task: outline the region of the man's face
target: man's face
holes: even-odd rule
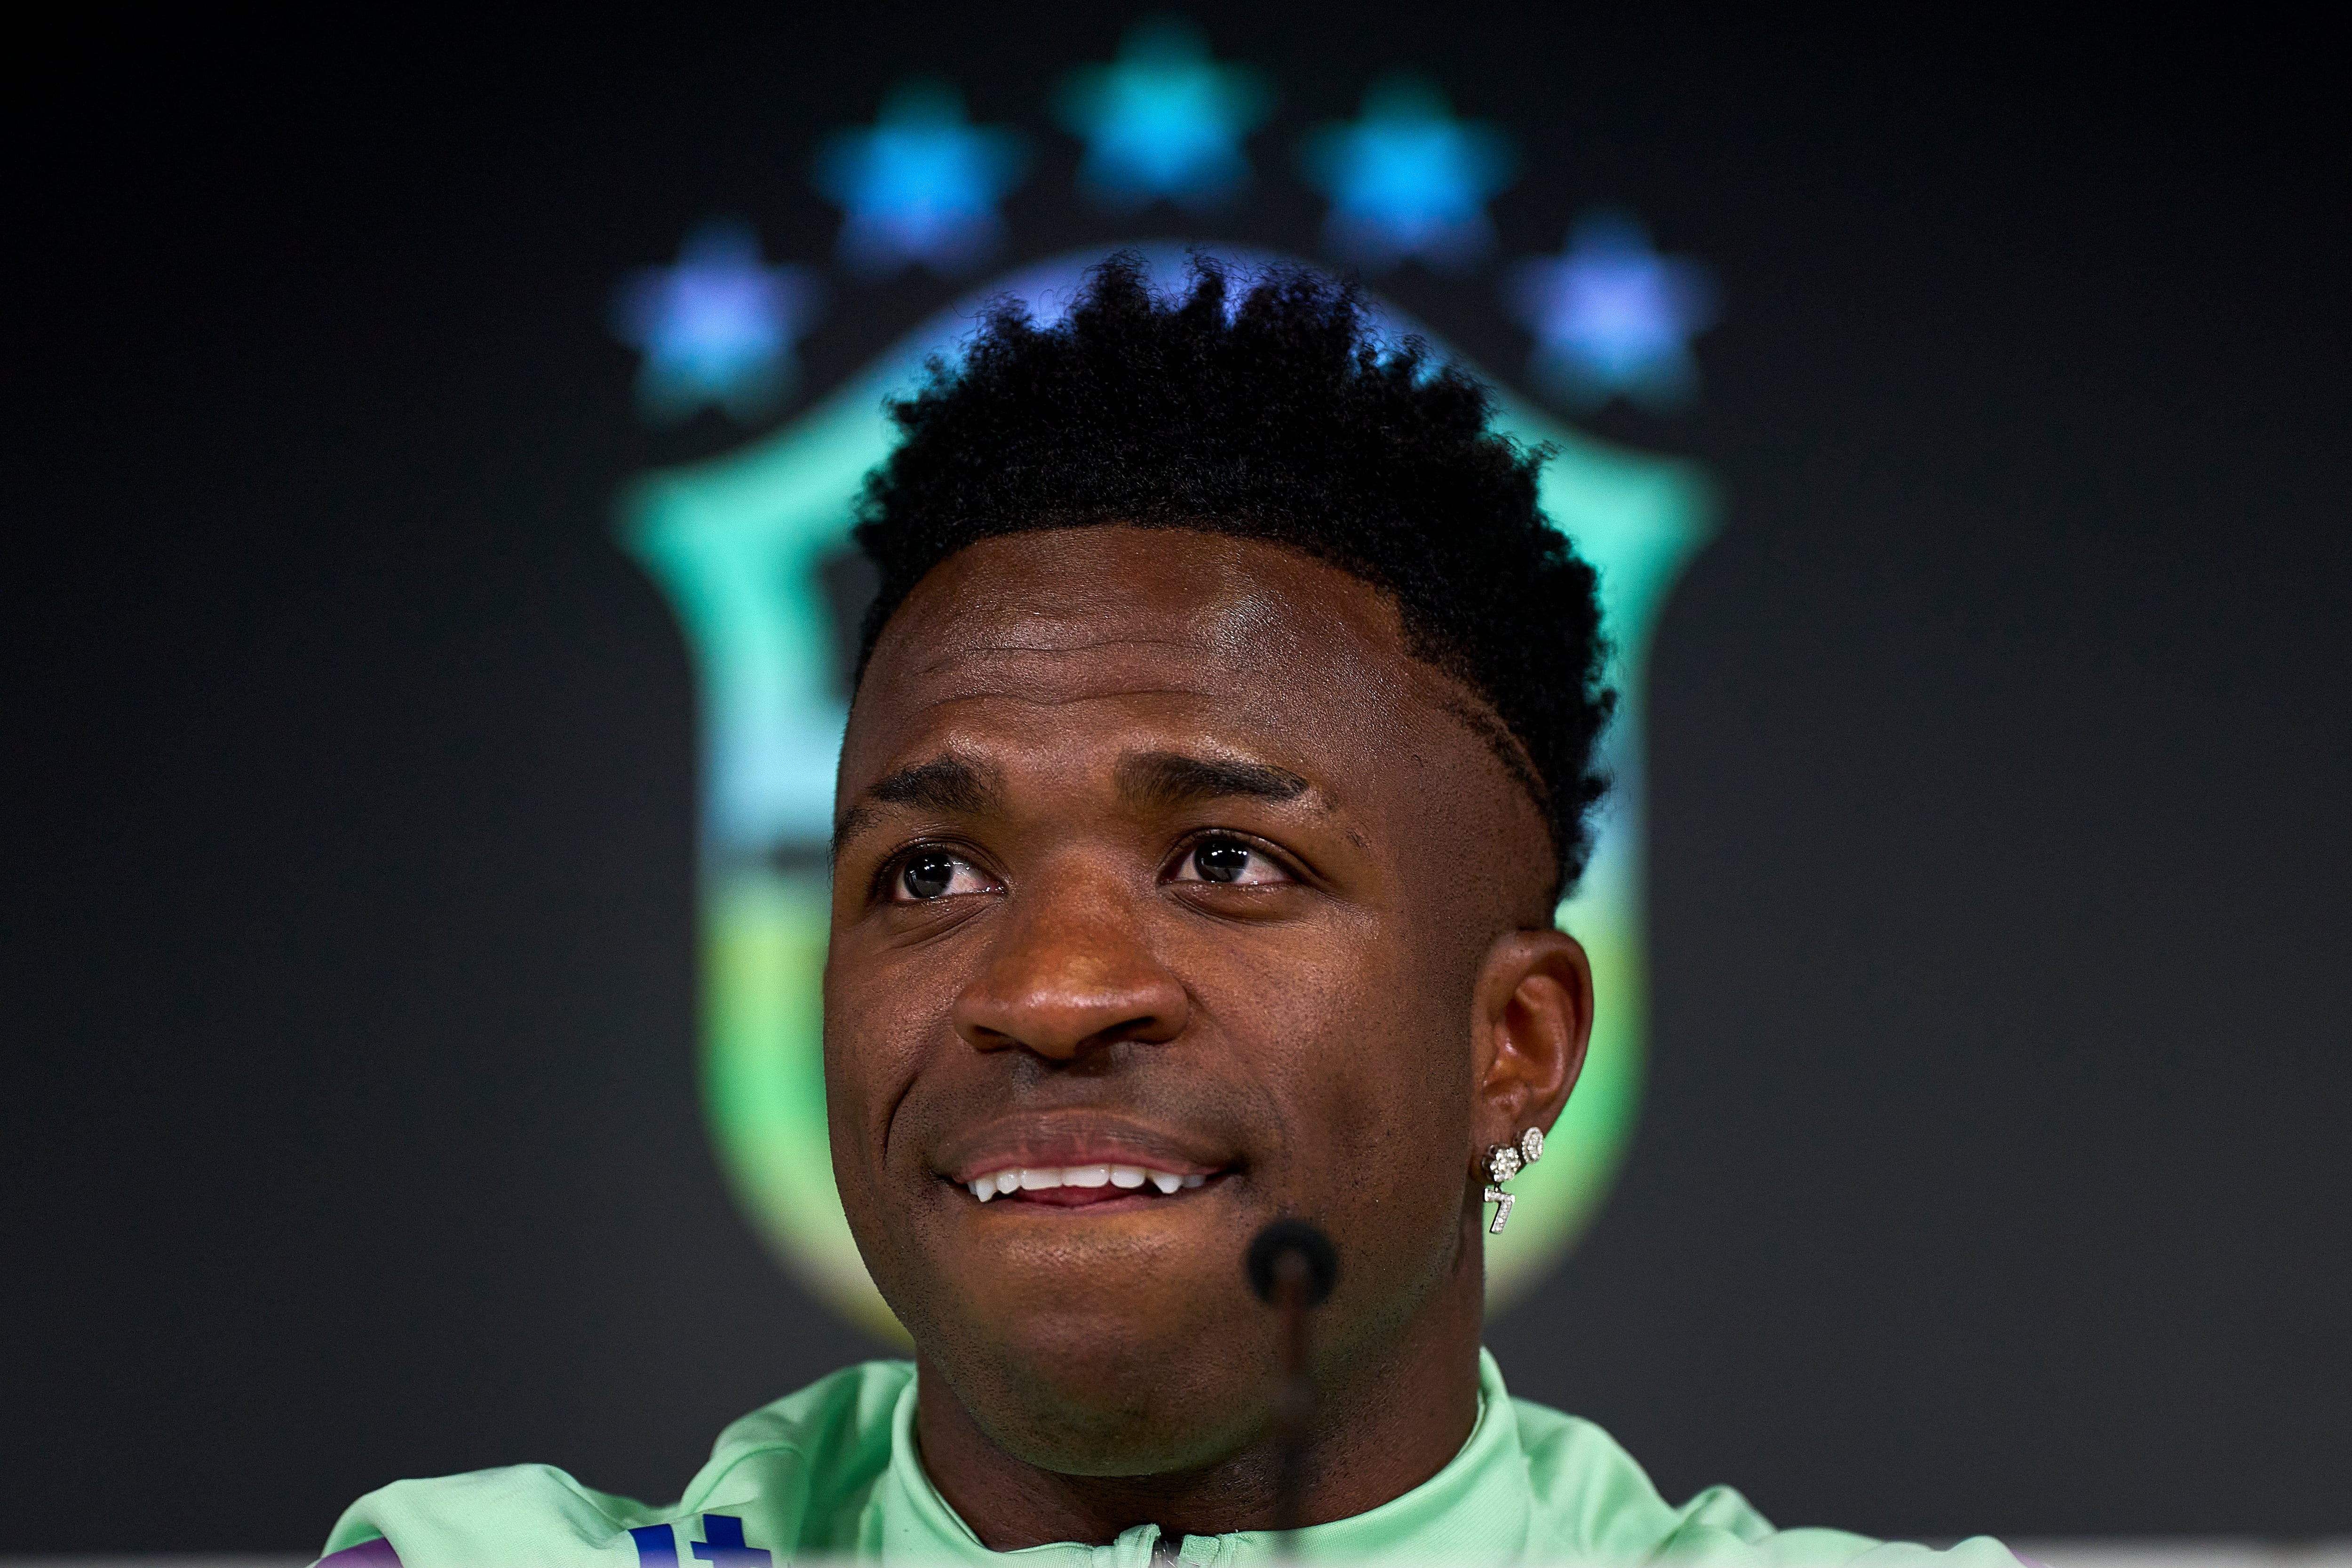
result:
[[[1063,1474],[1142,1475],[1200,1468],[1240,1449],[1263,1427],[1276,1349],[1273,1315],[1251,1296],[1241,1259],[1254,1233],[1281,1215],[1322,1224],[1341,1257],[1339,1290],[1318,1316],[1318,1360],[1334,1369],[1372,1364],[1441,1294],[1475,1293],[1478,1151],[1517,1132],[1481,1110],[1472,1013],[1482,962],[1499,934],[1547,921],[1549,844],[1536,808],[1460,717],[1467,694],[1406,652],[1393,607],[1358,579],[1276,545],[1188,531],[1099,527],[1016,535],[974,545],[932,572],[896,614],[869,667],[847,731],[825,999],[825,1050],[834,1161],[853,1229],[881,1291],[982,1431],[1007,1454]]]

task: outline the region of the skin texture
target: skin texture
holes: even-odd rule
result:
[[[1484,707],[1457,682],[1409,656],[1393,605],[1356,578],[1278,545],[1189,531],[1106,526],[1013,535],[976,544],[931,571],[890,620],[856,697],[843,754],[824,1039],[834,1162],[853,1230],[878,1287],[917,1342],[921,1455],[940,1491],[992,1549],[1110,1538],[1142,1521],[1190,1534],[1268,1527],[1278,1455],[1269,1429],[1279,1355],[1276,1318],[1251,1295],[1240,1260],[1257,1229],[1285,1214],[1322,1224],[1341,1258],[1338,1290],[1312,1321],[1318,1402],[1305,1521],[1358,1514],[1420,1484],[1456,1453],[1475,1417],[1485,1151],[1555,1119],[1580,1067],[1592,1011],[1585,954],[1550,924],[1551,845],[1536,805],[1461,715]],[[981,1204],[962,1184],[984,1169],[1120,1158],[1207,1178],[1198,1189],[1067,1206],[1019,1195]],[[1202,847],[1236,876],[1203,880]]]

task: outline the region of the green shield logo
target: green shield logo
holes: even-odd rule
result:
[[[884,398],[911,388],[928,354],[954,354],[983,300],[1015,295],[1043,321],[1057,316],[1098,254],[1087,253],[1015,271],[924,325],[820,404],[735,454],[641,479],[624,500],[623,542],[665,591],[685,632],[699,679],[702,742],[701,902],[704,1102],[719,1161],[746,1211],[780,1261],[809,1291],[882,1338],[903,1342],[903,1333],[872,1286],[845,1224],[832,1172],[824,1100],[820,989],[828,918],[827,848],[858,580],[846,538],[862,476],[889,450]],[[1563,426],[1487,375],[1498,391],[1498,426],[1521,442],[1556,447],[1540,484],[1545,510],[1598,570],[1622,707],[1605,750],[1614,784],[1586,877],[1557,917],[1591,952],[1598,999],[1597,1025],[1583,1078],[1547,1144],[1547,1157],[1518,1178],[1512,1226],[1486,1240],[1490,1312],[1522,1300],[1574,1242],[1608,1191],[1628,1139],[1641,1089],[1646,1017],[1642,931],[1643,691],[1650,634],[1673,581],[1712,531],[1707,486],[1690,465],[1612,448]],[[1374,299],[1379,330],[1392,340],[1424,331]],[[1162,281],[1183,276],[1182,251],[1142,247]],[[1220,248],[1241,269],[1285,258]]]

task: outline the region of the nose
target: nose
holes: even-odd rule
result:
[[[986,962],[956,998],[952,1018],[960,1037],[979,1050],[1024,1048],[1054,1060],[1074,1060],[1105,1046],[1126,1040],[1162,1042],[1178,1037],[1188,1022],[1190,1003],[1184,988],[1145,942],[1127,904],[1131,894],[1108,879],[1038,878],[1013,895]]]

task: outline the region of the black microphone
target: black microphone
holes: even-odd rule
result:
[[[1339,1261],[1331,1239],[1317,1226],[1300,1218],[1281,1218],[1258,1232],[1245,1253],[1245,1270],[1255,1293],[1282,1314],[1283,1382],[1276,1402],[1276,1426],[1281,1443],[1281,1458],[1275,1498],[1274,1524],[1286,1553],[1295,1550],[1292,1538],[1300,1524],[1314,1396],[1308,1353],[1307,1313],[1328,1298],[1336,1283]]]

